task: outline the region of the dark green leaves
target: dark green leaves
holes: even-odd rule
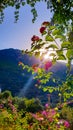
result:
[[[25,2],[22,2],[22,6],[26,5],[25,4]]]
[[[31,11],[33,15],[32,23],[33,22],[34,24],[34,20],[35,21],[37,16],[37,12],[35,8],[32,8]]]

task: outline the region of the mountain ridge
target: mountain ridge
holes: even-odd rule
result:
[[[18,66],[19,61],[23,62],[23,63],[31,66],[36,63],[40,61],[34,58],[36,57],[29,57],[28,55],[24,54],[23,56],[21,50],[11,48],[9,49],[0,50],[0,87],[2,90],[2,91],[6,90],[10,90],[12,92],[13,96],[18,96],[22,88],[22,91],[24,86],[25,88],[25,85],[29,82],[29,78],[30,79],[32,75],[25,70],[22,70],[22,68]],[[27,94],[23,95],[29,98],[33,98],[32,97],[38,98],[38,97],[43,99],[45,94],[42,90],[38,90],[38,89],[39,88],[35,87],[36,81],[33,81],[33,79],[30,85],[29,83],[29,88],[28,88],[26,93]],[[54,74],[54,76],[56,76],[62,78],[62,80],[65,80],[66,74],[66,68],[67,70],[65,63],[58,63],[54,66],[53,66],[52,70]],[[72,67],[72,71],[71,71],[73,75],[73,65]],[[51,85],[51,82],[50,83]]]

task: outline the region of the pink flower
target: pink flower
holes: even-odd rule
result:
[[[39,37],[34,35],[31,39],[31,41],[36,42],[34,41],[39,41],[41,39]]]
[[[40,115],[35,114],[32,114],[32,115],[35,119],[40,121],[44,120],[44,118],[39,116]]]
[[[41,27],[40,29],[40,33],[43,33],[45,31],[46,27]]]
[[[46,69],[44,70],[48,70],[52,65],[52,62],[51,61],[47,61],[49,62],[46,62],[44,68]]]
[[[0,109],[1,109],[5,106],[3,104],[0,104]]]
[[[44,120],[44,118],[42,117],[37,117],[36,119],[40,121]]]
[[[56,112],[53,108],[51,111],[52,116],[53,116],[57,113]]]
[[[68,121],[64,121],[64,125],[67,129],[68,127],[69,129],[70,125]]]
[[[47,116],[47,112],[44,110],[43,112],[42,110],[42,115]]]
[[[53,122],[53,118],[51,116],[49,119],[50,122]]]
[[[47,104],[46,102],[45,107],[48,108],[49,106],[48,102]]]

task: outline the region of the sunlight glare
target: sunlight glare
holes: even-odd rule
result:
[[[51,53],[55,53],[54,52],[52,48],[49,48],[48,52],[44,55],[44,59],[47,60],[48,59],[53,60],[53,56],[51,56]]]
[[[44,55],[44,59],[47,60],[48,59],[53,60],[53,56],[49,56],[51,55],[47,53],[47,54]]]

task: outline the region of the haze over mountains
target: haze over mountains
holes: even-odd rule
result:
[[[19,61],[23,62],[23,63],[31,66],[32,65],[35,63],[39,62],[38,60],[33,57],[29,57],[28,55],[22,55],[22,52],[20,50],[14,49],[6,49],[4,50],[0,50],[0,87],[2,91],[6,90],[10,90],[14,96],[18,96],[20,93],[22,89],[23,93],[21,96],[25,96],[29,98],[35,97],[35,98],[39,97],[37,98],[43,99],[45,95],[47,94],[42,91],[43,90],[39,90],[37,89],[39,88],[35,87],[36,81],[30,78],[32,77],[31,73],[29,73],[25,70],[23,70],[20,66],[19,68],[18,63]],[[57,63],[53,68],[52,66],[52,70],[54,74],[54,76],[58,78],[58,77],[62,79],[63,80],[65,80],[66,74],[66,67],[65,63]],[[28,86],[28,89],[23,89],[23,88],[27,87],[25,86]],[[50,80],[49,85],[52,85],[52,83]],[[73,74],[73,66],[72,69],[71,73]],[[23,90],[27,90],[25,94]],[[46,100],[45,98],[44,100]]]

